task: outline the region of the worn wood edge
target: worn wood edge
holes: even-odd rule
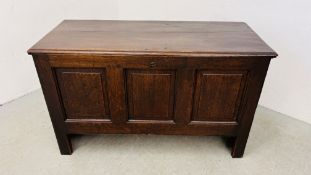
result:
[[[141,134],[172,135],[187,135],[218,136],[236,136],[238,128],[238,124],[234,123],[218,123],[214,122],[208,123],[207,122],[201,123],[193,123],[183,126],[177,125],[171,121],[159,121],[155,123],[152,121],[132,121],[125,123],[115,124],[110,121],[104,120],[85,120],[67,119],[65,122],[68,131],[67,132],[71,134]]]
[[[218,52],[158,52],[134,51],[101,51],[73,50],[44,50],[34,49],[30,49],[26,52],[30,55],[50,54],[55,55],[61,54],[62,55],[67,55],[67,54],[71,55],[82,54],[88,55],[109,56],[160,56],[181,57],[254,57],[259,58],[263,57],[268,58],[274,58],[278,56],[279,55],[275,52],[222,52],[224,53]]]

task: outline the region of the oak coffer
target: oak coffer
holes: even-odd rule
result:
[[[246,24],[241,22],[189,22],[167,21],[110,21],[88,20],[66,20],[49,33],[28,51],[33,57],[59,146],[61,154],[72,154],[72,148],[70,138],[71,134],[163,134],[186,135],[211,135],[226,136],[230,141],[232,148],[232,157],[242,157],[269,64],[270,60],[278,55]]]

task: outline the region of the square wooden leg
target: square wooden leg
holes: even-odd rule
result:
[[[70,135],[62,134],[56,134],[56,136],[60,152],[63,155],[71,155],[73,151],[72,149],[71,138],[70,140]]]
[[[62,155],[68,155],[72,154],[72,147],[69,135],[67,135],[66,127],[64,121],[65,118],[62,109],[61,104],[57,90],[57,87],[55,83],[54,78],[53,72],[51,67],[46,56],[42,56],[42,58],[38,60],[38,57],[34,57],[34,61],[42,87],[42,89],[46,102],[51,119],[59,147],[60,151]]]
[[[232,150],[231,154],[232,158],[242,158],[244,153],[247,141],[247,137],[245,138],[241,138],[243,137],[239,136],[235,138],[234,139],[232,142]]]

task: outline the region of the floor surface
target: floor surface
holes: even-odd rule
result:
[[[311,175],[311,125],[302,122],[262,107],[258,107],[244,156],[240,159],[232,159],[229,150],[220,137],[172,136],[140,135],[120,135],[80,136],[73,139],[74,153],[70,156],[64,156],[60,155],[46,106],[41,91],[36,91],[0,107],[0,175],[33,175],[38,174],[43,175],[47,174],[58,175],[66,174],[83,175],[94,175],[98,174],[117,175],[140,174],[147,175],[151,174],[167,175],[200,174],[261,175],[270,175],[274,174],[289,175]]]

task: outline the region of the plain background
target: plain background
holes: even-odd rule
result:
[[[245,21],[279,54],[278,58],[272,60],[260,100],[260,104],[271,109],[307,122],[311,124],[311,60],[310,56],[311,46],[311,0],[234,0],[153,0],[79,0],[55,0],[51,1],[35,0],[20,1],[12,0],[0,0],[0,18],[1,22],[0,31],[0,105],[40,88],[40,86],[32,59],[26,52],[30,47],[64,19],[102,19],[143,20],[167,20],[200,21]]]

